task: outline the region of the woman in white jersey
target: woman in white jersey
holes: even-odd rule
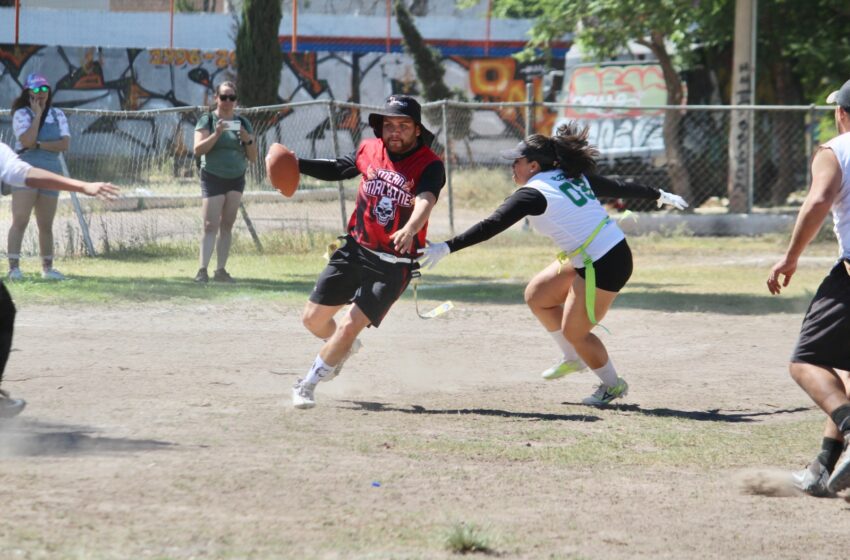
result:
[[[688,206],[681,197],[638,184],[617,182],[594,174],[598,151],[587,143],[587,129],[579,131],[574,122],[560,127],[555,136],[530,135],[515,148],[501,153],[503,158],[512,160],[513,179],[519,187],[491,216],[444,243],[429,244],[422,252],[422,264],[431,267],[448,254],[489,239],[527,216],[535,229],[551,238],[562,251],[557,259],[534,277],[526,288],[525,297],[529,307],[563,352],[561,361],[543,373],[544,379],[553,379],[590,367],[601,381],[596,391],[582,403],[592,405],[604,405],[627,394],[628,385],[617,373],[602,342],[590,331],[603,318],[632,273],[632,256],[624,234],[598,201],[597,196],[656,200],[682,209]]]

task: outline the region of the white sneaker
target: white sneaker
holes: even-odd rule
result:
[[[600,384],[591,396],[583,399],[582,403],[586,405],[599,406],[603,406],[608,404],[612,401],[617,398],[625,397],[628,393],[628,385],[623,378],[618,378],[618,382],[615,386],[611,387],[604,384]]]
[[[817,497],[826,497],[832,495],[827,486],[830,474],[819,460],[816,459],[804,469],[797,471],[791,473],[791,481],[793,486],[802,492]]]
[[[23,280],[23,275],[19,267],[15,267],[10,269],[7,276],[10,281]]]
[[[11,398],[8,392],[4,390],[0,390],[0,418],[10,418],[16,416],[22,412],[26,405],[26,402],[22,399]]]
[[[66,280],[66,277],[60,272],[54,268],[50,268],[42,271],[42,278],[44,279],[61,281],[62,280]]]
[[[343,366],[348,359],[362,349],[362,342],[356,337],[350,349],[340,362],[340,363],[336,365],[332,371],[322,378],[322,381],[330,381],[336,378],[339,374]]]
[[[303,379],[298,379],[292,390],[292,398],[293,406],[298,409],[309,409],[315,407],[314,391],[317,385],[305,383]]]
[[[587,368],[586,364],[581,359],[567,360],[562,358],[559,362],[541,373],[541,377],[545,380],[553,380],[558,379],[567,375],[581,371]]]

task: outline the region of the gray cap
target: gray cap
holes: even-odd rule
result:
[[[527,158],[532,161],[536,161],[542,165],[549,167],[556,166],[556,160],[554,154],[545,152],[542,150],[530,146],[523,140],[518,143],[514,148],[500,151],[500,156],[504,159],[513,161],[522,158]]]
[[[830,104],[836,104],[845,107],[850,107],[850,79],[842,85],[840,89],[833,92],[827,97],[826,102]]]

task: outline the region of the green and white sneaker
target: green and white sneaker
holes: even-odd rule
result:
[[[592,395],[582,400],[582,404],[594,406],[604,406],[609,404],[615,399],[625,397],[628,393],[628,383],[622,378],[618,378],[618,382],[615,386],[611,387],[604,384],[600,384]]]
[[[563,359],[556,364],[541,373],[541,377],[545,380],[553,380],[558,379],[567,375],[581,371],[587,368],[586,364],[580,359],[570,360]]]

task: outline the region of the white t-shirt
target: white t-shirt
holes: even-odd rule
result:
[[[833,204],[832,209],[835,233],[839,243],[840,257],[845,258],[850,258],[850,131],[828,141],[823,147],[831,149],[838,160],[842,174],[842,184],[837,197]]]
[[[588,240],[600,223],[609,216],[597,199],[589,183],[583,175],[574,179],[567,179],[559,169],[536,174],[524,187],[537,189],[547,200],[547,210],[541,215],[528,217],[530,223],[539,232],[550,237],[563,251],[569,253],[577,249]],[[594,262],[603,256],[626,237],[617,224],[612,221],[604,226],[585,250]],[[580,254],[570,259],[574,267],[585,268]]]
[[[30,127],[32,123],[34,114],[28,107],[16,110],[13,116],[13,132],[18,140]],[[56,122],[59,127],[61,137],[70,137],[70,132],[67,119],[63,111],[57,108],[51,107],[48,111],[47,117],[45,119],[45,124]],[[15,146],[15,151],[19,151],[24,147],[17,139]]]
[[[26,178],[31,166],[19,159],[16,153],[4,143],[0,143],[0,181],[16,187],[25,187]]]

